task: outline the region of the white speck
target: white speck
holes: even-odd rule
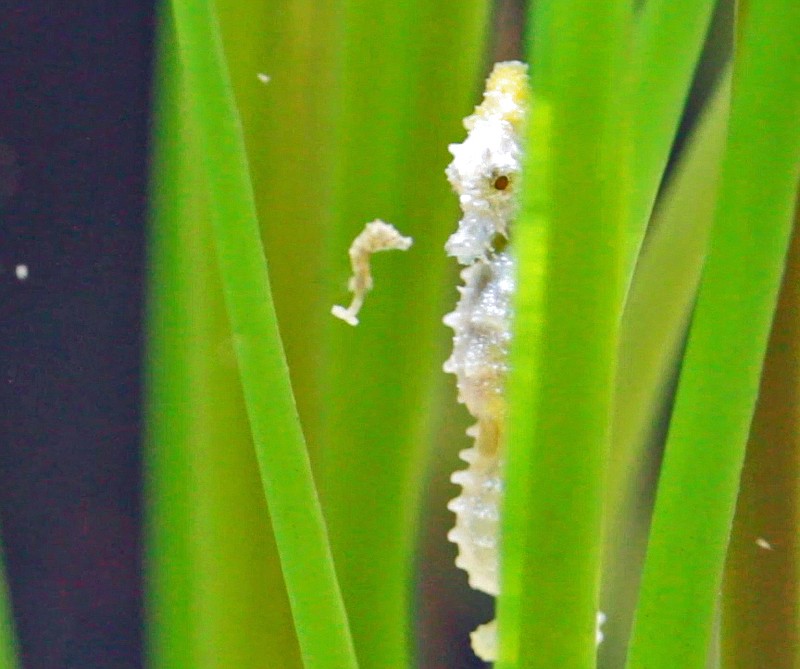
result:
[[[770,551],[774,550],[773,546],[765,539],[761,537],[757,537],[755,541],[756,545],[765,550],[769,550]]]
[[[20,281],[24,281],[28,278],[29,274],[29,270],[27,265],[23,264],[17,264],[15,270],[16,278]]]
[[[604,639],[604,635],[601,628],[604,622],[605,623],[607,619],[606,615],[602,611],[598,611],[596,618],[596,645],[600,645]]]
[[[271,81],[271,77],[268,75],[263,73],[259,73],[258,72],[257,77],[263,84],[267,84]]]

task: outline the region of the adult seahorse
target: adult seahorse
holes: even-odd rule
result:
[[[463,143],[449,146],[453,159],[445,172],[459,198],[463,214],[456,232],[446,241],[446,251],[464,266],[457,308],[443,319],[454,332],[453,353],[443,366],[445,371],[456,375],[459,400],[478,421],[467,430],[475,444],[459,454],[469,467],[453,474],[451,480],[464,489],[447,507],[456,514],[456,524],[447,537],[459,546],[456,565],[466,571],[471,586],[493,596],[499,595],[499,537],[506,413],[505,381],[508,370],[508,349],[511,338],[512,300],[515,289],[515,261],[508,248],[512,224],[518,212],[524,129],[530,105],[527,65],[516,61],[497,63],[487,81],[483,101],[463,123],[469,134]],[[497,641],[496,622],[479,626],[471,635],[473,650],[482,660],[495,661]],[[598,611],[597,643],[603,639],[599,628],[605,616]]]
[[[453,353],[443,366],[445,371],[456,375],[459,399],[478,421],[468,431],[475,444],[459,454],[469,467],[452,475],[452,481],[463,487],[462,493],[447,506],[456,514],[456,524],[448,536],[460,549],[455,564],[466,571],[471,586],[495,597],[499,592],[499,512],[503,488],[502,469],[504,452],[506,408],[505,381],[508,370],[508,349],[511,337],[512,299],[515,288],[515,263],[507,248],[511,226],[519,207],[518,193],[523,154],[522,138],[529,105],[527,66],[518,62],[497,63],[488,79],[482,102],[464,122],[469,134],[463,143],[449,146],[453,157],[446,174],[459,198],[463,214],[457,231],[447,240],[446,251],[466,267],[461,273],[460,299],[454,311],[443,320],[454,332]],[[495,657],[495,622],[480,626],[472,635],[473,649],[480,658],[491,662]]]

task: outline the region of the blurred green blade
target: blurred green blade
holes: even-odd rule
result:
[[[340,668],[357,666],[326,536],[326,532],[293,399],[269,288],[269,281],[259,233],[243,140],[211,2],[184,3],[179,1],[172,4],[178,40],[179,55],[190,101],[190,110],[198,135],[198,148],[206,178],[216,250],[251,429],[305,666]]]
[[[800,6],[792,0],[749,4],[735,65],[728,146],[724,159],[718,207],[679,386],[660,482],[628,663],[629,669],[702,669],[705,665],[747,436],[758,389],[758,381],[788,243],[800,155],[800,47]]]
[[[613,376],[621,302],[621,281],[627,189],[626,137],[621,89],[622,58],[632,23],[630,3],[551,0],[534,4],[531,24],[533,103],[528,142],[523,210],[514,232],[514,247],[519,259],[518,286],[509,382],[510,420],[502,535],[502,591],[498,602],[501,668],[588,669],[595,665],[595,635],[600,559],[603,482],[608,445]]]
[[[177,112],[180,96],[178,67],[175,55],[175,35],[170,13],[162,7],[159,16],[153,141],[154,165],[151,177],[151,218],[149,234],[149,269],[145,395],[146,401],[146,441],[144,461],[145,539],[145,607],[147,615],[145,634],[146,657],[154,668],[197,665],[197,652],[193,646],[192,591],[194,572],[192,561],[190,455],[187,445],[191,420],[189,411],[181,410],[189,384],[189,359],[186,341],[176,346],[169,341],[168,332],[189,332],[189,305],[186,266],[191,254],[183,246],[178,224],[180,215],[188,203],[182,195],[181,178],[185,178],[179,157],[185,148],[184,130]]]
[[[800,213],[795,214],[795,228],[764,366],[758,401],[748,443],[723,586],[722,635],[722,669],[746,669],[762,666],[772,669],[792,669],[800,665],[800,536],[798,532],[800,519],[800,356]]]

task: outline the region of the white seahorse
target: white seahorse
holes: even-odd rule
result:
[[[499,595],[499,531],[506,416],[505,381],[508,370],[508,349],[511,337],[512,299],[515,289],[515,261],[507,249],[510,229],[519,209],[519,186],[523,156],[523,136],[530,103],[526,64],[513,61],[496,64],[487,81],[483,101],[463,123],[469,134],[463,143],[449,146],[453,158],[445,174],[458,195],[463,214],[456,232],[447,240],[445,251],[467,267],[461,272],[460,299],[454,311],[444,317],[444,323],[455,331],[453,353],[444,365],[444,370],[457,376],[458,398],[478,421],[467,432],[475,441],[473,446],[459,454],[469,467],[452,475],[451,481],[462,486],[462,493],[447,506],[456,516],[456,524],[447,537],[459,546],[456,565],[466,571],[470,586],[493,596]],[[496,660],[496,622],[479,626],[471,635],[473,649],[480,658],[489,662]],[[598,612],[598,644],[602,638],[599,628],[604,616]]]
[[[463,487],[462,493],[447,506],[456,514],[456,525],[447,535],[460,549],[455,564],[466,571],[471,586],[493,596],[499,595],[499,511],[503,488],[502,465],[506,413],[505,380],[508,370],[508,350],[511,334],[511,302],[515,287],[515,262],[506,249],[510,228],[519,206],[518,190],[523,156],[522,138],[529,104],[527,66],[519,62],[497,63],[488,79],[483,101],[463,123],[469,134],[463,143],[449,146],[453,159],[445,173],[458,196],[463,214],[457,230],[447,241],[445,251],[467,267],[461,273],[460,299],[455,310],[443,319],[454,332],[454,349],[443,370],[456,375],[459,399],[478,421],[467,431],[475,440],[474,446],[459,453],[469,467],[452,475],[451,480]],[[485,661],[495,660],[496,634],[493,622],[479,627],[472,635],[473,650]]]

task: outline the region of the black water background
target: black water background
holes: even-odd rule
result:
[[[25,669],[76,668],[132,668],[141,666],[140,448],[142,312],[150,83],[155,4],[146,0],[73,0],[63,3],[41,0],[10,0],[0,8],[0,494],[0,519],[9,581]]]

